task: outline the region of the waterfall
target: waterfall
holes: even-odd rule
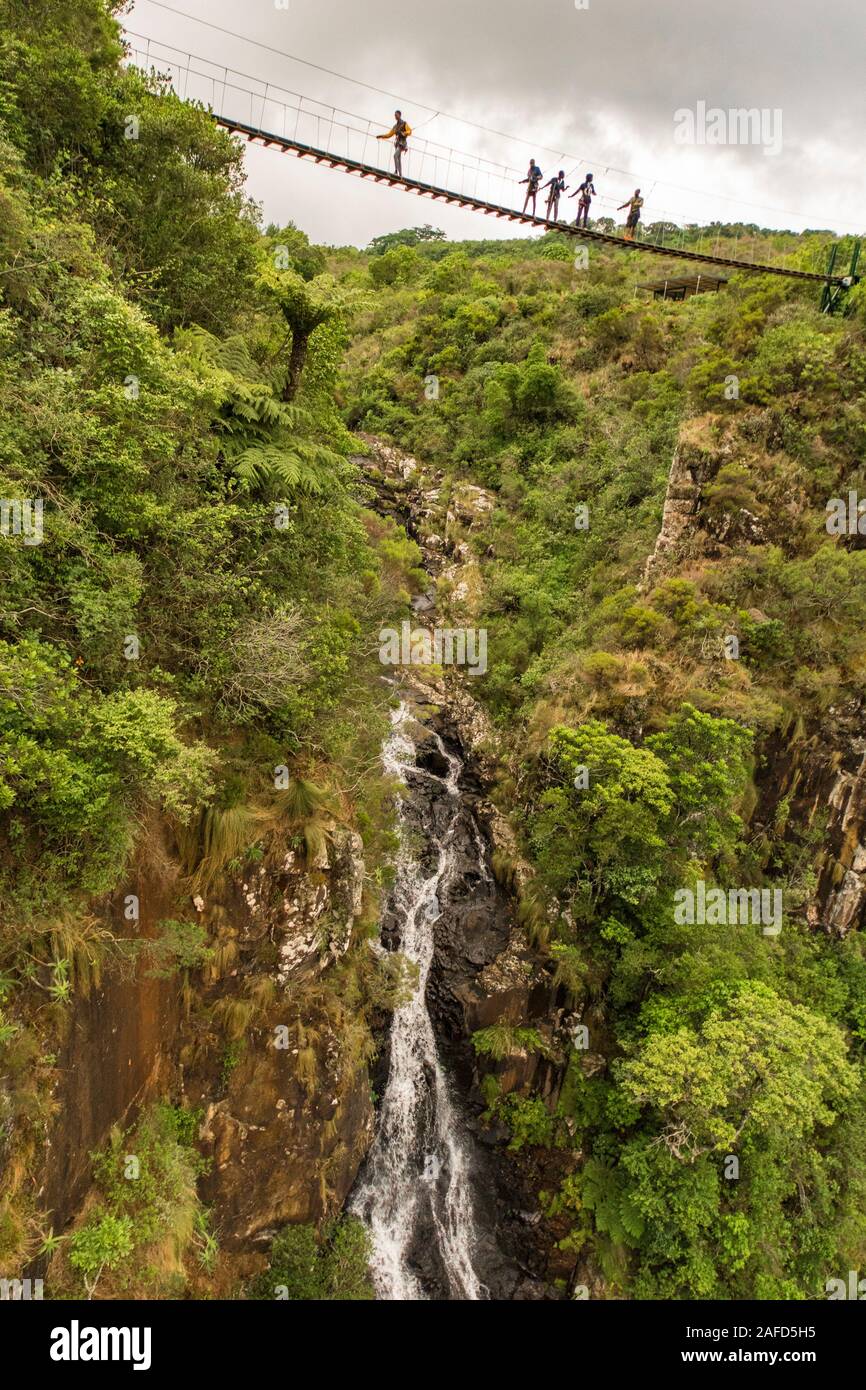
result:
[[[415,747],[406,731],[411,718],[405,702],[392,712],[392,729],[382,751],[385,770],[406,785],[406,774],[433,779],[446,809],[439,829],[430,831],[431,864],[423,866],[406,815],[406,796],[398,796],[399,847],[391,904],[399,925],[401,951],[419,967],[419,981],[412,999],[395,1011],[390,1032],[390,1066],[375,1139],[350,1207],[368,1225],[373,1249],[371,1264],[378,1297],[384,1300],[420,1300],[431,1296],[413,1267],[413,1249],[425,1238],[434,1242],[437,1261],[446,1275],[451,1299],[476,1300],[489,1296],[473,1265],[478,1238],[470,1151],[440,1057],[425,994],[434,952],[434,926],[440,914],[440,898],[453,866],[453,843],[460,806],[458,780],[463,766],[435,734],[436,746],[448,768],[445,776],[417,767]],[[480,873],[487,872],[479,842]]]

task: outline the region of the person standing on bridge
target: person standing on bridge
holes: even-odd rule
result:
[[[637,188],[633,196],[616,210],[622,210],[628,206],[629,210],[626,222],[625,240],[630,241],[634,240],[635,231],[640,221],[640,212],[644,201],[640,195],[640,188]]]
[[[532,204],[532,216],[536,217],[536,201],[543,174],[541,169],[532,157],[529,164],[528,175],[520,184],[527,184],[528,188],[522,211],[525,216],[531,198]]]
[[[579,227],[582,219],[584,228],[588,226],[588,214],[590,209],[592,197],[597,194],[593,182],[593,175],[590,171],[586,176],[584,182],[569,197],[579,197],[576,221],[575,225]]]
[[[560,170],[557,175],[550,180],[544,185],[544,189],[549,189],[546,210],[546,220],[555,222],[559,220],[559,205],[560,197],[567,187],[565,179],[564,170]]]
[[[411,128],[402,117],[402,113],[398,110],[394,115],[394,126],[386,133],[377,135],[377,140],[385,140],[395,137],[394,152],[394,169],[396,177],[402,177],[402,155],[408,150],[408,138],[412,133]]]

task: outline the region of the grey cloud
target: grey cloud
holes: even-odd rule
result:
[[[862,69],[866,37],[866,9],[860,0],[832,0],[820,6],[801,0],[727,0],[589,0],[588,10],[576,10],[572,0],[395,0],[291,0],[286,11],[265,0],[240,5],[230,0],[177,0],[177,8],[401,96],[400,104],[419,133],[521,169],[534,149],[546,171],[561,153],[593,161],[597,174],[613,166],[600,191],[619,202],[637,181],[648,192],[647,215],[754,220],[766,225],[863,228],[859,136],[866,122],[866,90]],[[513,234],[513,229],[469,213],[452,212],[264,151],[249,154],[250,190],[273,221],[291,217],[317,239],[363,244],[379,232],[432,218],[454,236]],[[391,117],[394,99],[346,84],[140,0],[126,24],[183,48],[383,122]],[[703,100],[709,107],[765,107],[782,111],[784,148],[775,158],[752,146],[684,148],[674,140],[674,112]],[[492,137],[431,114],[437,109],[522,137],[528,144]]]

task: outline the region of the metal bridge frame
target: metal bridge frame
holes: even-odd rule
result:
[[[303,143],[214,113],[213,118],[217,124],[231,132],[244,136],[249,142],[275,147],[335,168],[443,202],[524,224],[543,227],[585,240],[685,260],[731,267],[747,271],[770,274],[824,285],[822,308],[831,313],[848,287],[856,281],[857,242],[850,276],[832,274],[835,257],[832,253],[826,274],[733,259],[693,250],[677,249],[647,242],[638,242],[562,222],[552,222],[543,217],[526,214],[470,196],[456,194],[406,176],[398,176],[362,162],[334,154]]]
[[[839,248],[837,243],[831,246],[827,265],[828,274],[821,298],[821,313],[833,314],[844,300],[845,292],[860,281],[861,277],[857,274],[861,248],[860,240],[853,245],[848,275],[840,278],[831,277]]]

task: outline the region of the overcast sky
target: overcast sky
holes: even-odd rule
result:
[[[424,139],[521,171],[534,154],[546,176],[564,165],[572,187],[591,169],[601,199],[594,211],[607,212],[640,185],[645,201],[644,220],[750,220],[765,226],[865,231],[862,140],[866,124],[866,0],[518,0],[286,0],[137,0],[125,19],[127,29],[206,60],[200,71],[233,70],[355,114],[386,130],[397,104],[417,133],[412,158],[419,162]],[[380,233],[431,220],[453,238],[516,234],[514,225],[436,204],[267,149],[247,147],[249,194],[263,204],[265,222],[294,222],[318,242],[364,245]],[[698,102],[715,109],[756,108],[765,110],[764,144],[782,149],[767,154],[762,144],[690,144],[679,141],[676,112],[698,110]],[[523,201],[514,174],[500,186],[511,204]],[[297,58],[347,76],[349,82],[303,65]],[[201,78],[197,92],[208,99],[214,85]],[[387,162],[388,146],[369,144]],[[272,126],[279,118],[272,105],[266,113]]]

